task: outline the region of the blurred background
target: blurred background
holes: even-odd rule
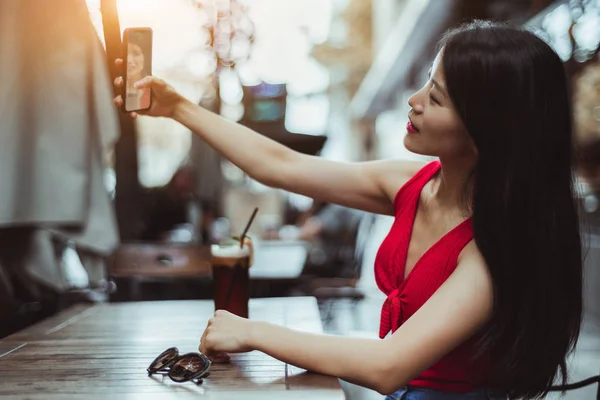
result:
[[[149,26],[154,31],[153,74],[166,80],[190,100],[301,152],[344,161],[361,161],[385,158],[424,159],[403,148],[409,96],[425,82],[441,34],[453,24],[474,18],[506,20],[527,27],[552,46],[565,63],[571,86],[578,162],[575,172],[586,246],[586,308],[585,351],[576,354],[574,376],[587,377],[600,371],[600,126],[600,0],[60,0],[53,2],[3,2],[0,63],[4,64],[0,104],[14,94],[18,65],[30,65],[33,82],[43,73],[56,79],[55,85],[69,88],[62,101],[51,89],[36,92],[39,107],[32,107],[31,95],[15,106],[25,108],[29,118],[65,119],[80,147],[67,135],[50,150],[63,155],[39,163],[53,179],[45,190],[33,193],[45,200],[36,205],[51,213],[42,217],[31,209],[2,215],[0,265],[4,315],[0,338],[76,302],[212,298],[208,268],[208,245],[241,232],[255,206],[261,209],[250,231],[256,245],[256,261],[251,275],[253,296],[312,295],[318,297],[325,329],[331,332],[375,336],[383,297],[375,286],[372,269],[377,247],[391,226],[391,219],[316,201],[262,185],[225,160],[182,126],[170,120],[141,117],[134,121],[117,113],[111,105],[112,79],[118,74],[112,61],[121,55],[121,34],[126,27]],[[2,143],[12,143],[19,130],[32,128],[16,122],[0,132]],[[75,216],[54,210],[55,204],[82,211]],[[61,43],[44,51],[44,36]],[[4,158],[3,170],[15,170],[13,159]],[[66,190],[72,182],[98,182]],[[50,125],[34,124],[33,130],[40,134]],[[590,398],[584,388],[571,398]],[[73,128],[73,114],[84,122]],[[80,150],[83,158],[69,161]],[[68,68],[57,59],[70,59]],[[41,178],[29,169],[23,174]],[[65,16],[60,24],[54,15]]]

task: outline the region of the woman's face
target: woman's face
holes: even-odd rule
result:
[[[128,43],[128,50],[127,69],[128,75],[135,77],[141,75],[143,69],[145,64],[144,55],[140,46],[134,43]]]
[[[446,89],[445,79],[442,66],[443,58],[443,49],[437,56],[430,71],[430,78],[422,88],[409,98],[408,104],[411,108],[408,116],[410,121],[407,126],[407,134],[404,140],[405,147],[410,151],[418,154],[438,157],[442,159],[450,159],[477,155],[476,148],[455,109]]]

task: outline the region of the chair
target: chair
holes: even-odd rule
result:
[[[579,389],[592,384],[597,383],[598,387],[596,393],[596,400],[600,400],[600,375],[596,375],[580,381],[576,382],[569,383],[565,385],[560,385],[552,386],[550,390],[551,392],[566,391]]]
[[[361,277],[364,251],[374,222],[375,216],[369,213],[365,213],[360,219],[354,229],[348,230],[340,241],[338,247],[338,252],[353,251],[354,255],[349,265],[341,266],[340,270],[347,274],[346,276],[324,277],[319,277],[309,276],[305,277],[303,285],[299,289],[303,294],[313,296],[321,300],[338,298],[360,300],[364,298],[364,293],[356,287]],[[344,257],[338,257],[340,260]]]

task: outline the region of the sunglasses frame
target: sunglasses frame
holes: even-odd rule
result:
[[[149,376],[156,373],[168,375],[171,380],[177,383],[182,383],[197,380],[195,383],[199,385],[203,383],[203,379],[210,375],[209,371],[212,363],[205,355],[196,352],[192,352],[181,355],[176,347],[171,347],[162,352],[152,361],[147,369],[148,375]],[[178,379],[172,375],[172,371],[171,367],[184,357],[188,357],[190,356],[199,357],[204,362],[205,367],[199,371],[192,374],[190,377],[182,379]],[[162,358],[164,358],[168,352],[174,352],[173,356],[165,362],[162,366],[157,368],[152,366]]]

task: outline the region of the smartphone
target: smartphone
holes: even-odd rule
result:
[[[122,109],[126,112],[145,110],[151,107],[151,91],[149,88],[145,89],[137,89],[133,87],[134,83],[147,76],[152,75],[152,29],[145,27],[138,27],[134,28],[126,28],[123,34],[123,58],[124,72],[123,77],[125,82],[123,86],[122,96],[124,100]]]

